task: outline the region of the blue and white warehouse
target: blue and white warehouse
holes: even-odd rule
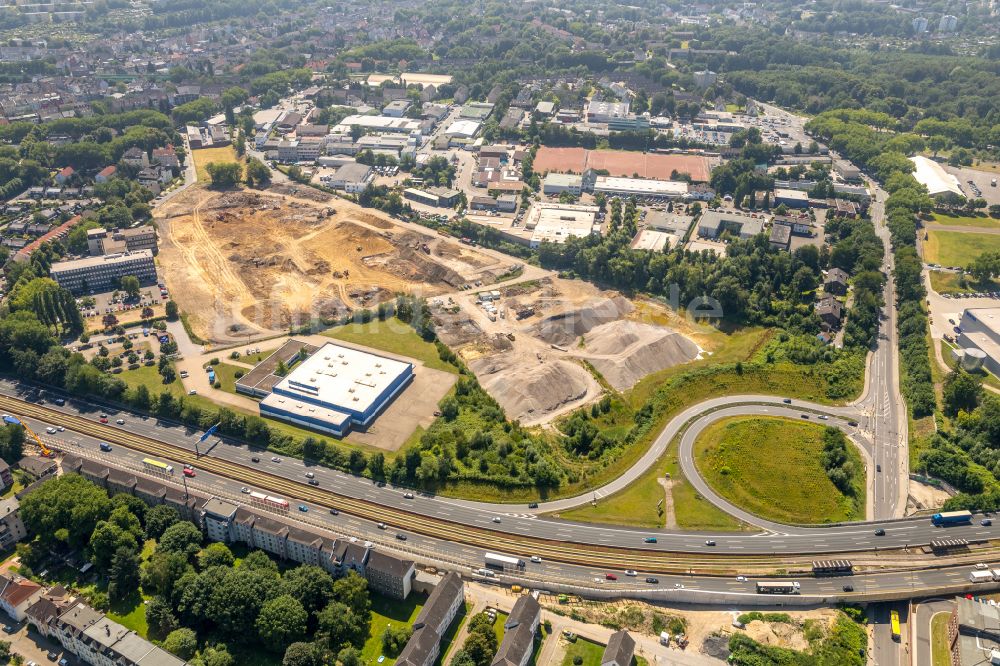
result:
[[[260,403],[260,415],[299,425],[339,437],[346,435],[351,429],[368,427],[378,415],[413,379],[413,364],[331,343],[327,343],[306,359],[295,366]]]

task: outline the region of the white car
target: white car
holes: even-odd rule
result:
[[[542,559],[538,556],[531,556],[530,561],[533,563],[541,563]]]
[[[625,571],[625,576],[636,577],[638,573],[634,570],[630,569]]]
[[[988,564],[982,563],[979,563],[975,564],[975,569],[980,570],[985,570],[989,568]]]
[[[747,577],[742,575],[738,575],[735,579],[739,582],[747,582]]]
[[[121,418],[120,418],[116,420],[116,423],[119,425],[123,425],[125,424],[125,420]]]
[[[281,461],[281,459],[275,456],[271,458],[271,461],[276,463],[280,463]]]
[[[249,488],[247,487],[241,487],[240,491],[244,494],[248,494],[251,492]]]
[[[188,395],[197,395],[197,393],[196,389],[191,389],[188,391]]]
[[[46,430],[47,434],[49,434],[51,435],[56,433],[57,432],[55,428],[53,427],[47,427]]]
[[[63,432],[65,431],[65,427],[61,426],[57,426],[56,429],[59,432]]]

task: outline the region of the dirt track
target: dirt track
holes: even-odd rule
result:
[[[431,296],[455,289],[469,281],[490,278],[490,269],[500,270],[495,259],[446,240],[417,233],[343,200],[324,202],[251,191],[217,193],[196,186],[156,211],[162,242],[160,265],[169,288],[199,336],[216,342],[243,339],[249,334],[280,332],[315,317],[332,317],[360,308],[371,307],[401,292]]]

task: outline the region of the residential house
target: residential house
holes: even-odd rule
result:
[[[0,550],[6,550],[27,537],[27,530],[20,516],[19,509],[19,499],[15,496],[0,501]]]
[[[838,329],[841,323],[843,306],[838,300],[831,296],[828,296],[821,299],[816,305],[815,310],[823,325],[829,329]]]
[[[828,271],[824,284],[824,289],[827,293],[839,295],[846,295],[848,288],[849,274],[839,268],[834,267]]]
[[[6,462],[0,459],[0,489],[5,489],[9,487],[13,484],[13,478],[10,467]]]
[[[26,610],[40,598],[43,592],[42,586],[28,579],[15,575],[0,575],[0,607],[13,619],[18,623],[25,619]]]
[[[635,641],[626,630],[620,630],[611,635],[602,657],[601,666],[631,666],[634,654],[635,646]]]
[[[102,184],[107,182],[115,175],[117,168],[113,165],[106,167],[102,170],[96,175],[95,180],[98,184]]]
[[[54,460],[37,456],[26,456],[19,460],[17,467],[33,480],[41,479],[56,473],[58,466]]]
[[[449,572],[437,584],[413,624],[413,632],[396,661],[397,666],[431,666],[438,660],[441,639],[458,613],[464,602],[464,582],[456,572]]]
[[[60,185],[66,185],[75,173],[75,170],[71,166],[67,166],[62,169],[56,174],[55,178],[55,182]]]
[[[534,640],[541,616],[541,606],[533,596],[521,596],[515,603],[513,608],[504,624],[505,633],[497,653],[490,666],[526,666],[532,655],[534,646]]]

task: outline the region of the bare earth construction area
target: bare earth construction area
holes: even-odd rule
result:
[[[617,292],[600,290],[589,283],[552,277],[539,281],[531,281],[499,289],[499,298],[483,303],[480,295],[469,293],[431,300],[441,339],[458,351],[476,374],[481,384],[504,408],[508,416],[530,426],[543,423],[600,397],[604,392],[598,376],[615,390],[624,391],[634,386],[643,376],[697,358],[701,352],[698,344],[675,329],[645,320],[651,309],[666,318],[666,307],[648,303],[641,309]]]
[[[168,287],[198,336],[217,343],[244,340],[248,334],[277,333],[316,317],[332,318],[356,309],[372,307],[398,293],[432,296],[452,291],[477,279],[489,284],[510,265],[441,237],[407,229],[344,200],[319,201],[256,191],[214,192],[195,186],[156,211],[162,243],[159,262]]]

